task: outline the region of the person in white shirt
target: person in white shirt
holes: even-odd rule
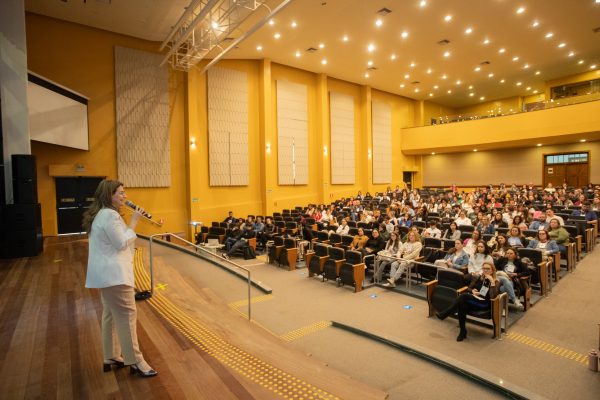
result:
[[[336,230],[336,233],[342,235],[347,235],[349,231],[349,228],[346,218],[342,219],[341,223]]]
[[[430,220],[429,223],[429,227],[425,229],[425,231],[428,236],[428,237],[435,238],[441,238],[441,232],[439,228],[438,229],[437,224],[435,220]]]
[[[396,287],[395,283],[406,271],[411,262],[419,256],[422,246],[418,233],[411,231],[408,235],[408,239],[400,248],[396,256],[399,260],[393,262],[391,266],[390,277],[384,286],[389,287]],[[411,278],[407,276],[407,280]]]
[[[471,226],[472,225],[472,221],[467,217],[465,211],[460,210],[458,218],[455,219],[456,224],[460,227],[460,226],[465,225]]]
[[[126,195],[122,183],[114,180],[102,180],[98,186],[94,195],[94,201],[84,214],[83,226],[89,235],[89,253],[85,288],[99,288],[103,307],[102,324],[102,336],[105,372],[110,371],[113,366],[119,368],[129,365],[132,373],[137,373],[144,377],[156,376],[157,372],[151,368],[145,360],[139,348],[136,327],[136,318],[137,314],[135,302],[133,265],[134,247],[136,236],[134,230],[140,217],[145,214],[142,209],[136,208],[128,227],[118,212],[125,203]],[[113,338],[116,329],[118,343]]]
[[[551,219],[557,219],[559,222],[560,226],[564,226],[564,220],[562,217],[555,214],[553,209],[549,208],[546,211],[546,221],[547,227],[549,224]]]

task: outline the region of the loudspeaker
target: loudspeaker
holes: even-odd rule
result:
[[[2,207],[2,218],[0,244],[0,256],[11,258],[37,256],[43,251],[43,239],[41,225],[41,204],[11,204]]]
[[[35,179],[13,179],[13,195],[15,204],[33,204],[38,203],[37,182]]]
[[[18,180],[22,179],[27,180],[37,180],[36,159],[34,155],[22,154],[11,154],[12,168],[12,176],[13,180]]]

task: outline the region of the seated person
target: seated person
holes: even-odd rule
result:
[[[463,242],[459,239],[455,240],[455,244],[454,248],[450,249],[444,258],[435,261],[434,264],[439,267],[450,268],[458,269],[459,270],[463,267],[468,265],[469,261],[469,255],[464,251],[463,246]]]
[[[504,256],[507,249],[511,247],[508,245],[508,241],[506,235],[500,234],[489,240],[487,244],[490,249],[491,247],[491,252],[492,258],[497,259]]]
[[[489,249],[486,244],[483,240],[479,240],[476,244],[475,251],[473,255],[469,257],[468,269],[468,273],[472,275],[480,275],[482,272],[482,266],[486,263],[494,263],[493,258],[489,254]]]
[[[372,235],[367,241],[364,247],[360,250],[363,255],[363,258],[368,255],[374,255],[385,248],[386,244],[385,240],[381,237],[378,230],[373,230],[371,234]],[[367,260],[371,259],[370,263],[374,262],[371,257]]]
[[[476,252],[476,247],[477,243],[481,240],[481,234],[478,230],[474,230],[471,237],[464,240],[464,249],[470,257],[471,256]]]
[[[460,332],[456,341],[462,341],[467,337],[466,322],[466,317],[470,310],[482,310],[491,308],[491,300],[497,296],[498,290],[498,283],[495,270],[493,263],[487,263],[482,266],[482,275],[472,275],[467,293],[464,293],[457,297],[447,309],[436,312],[436,316],[442,320],[455,313],[458,313]]]
[[[342,235],[347,235],[349,231],[350,226],[349,228],[346,218],[342,219],[340,224],[336,230],[335,233]]]
[[[546,213],[546,220],[547,226],[549,226],[551,219],[557,219],[559,222],[560,226],[564,226],[564,221],[562,217],[557,215],[555,215],[554,211],[552,208],[548,208],[545,213]]]
[[[554,240],[550,240],[550,237],[548,231],[544,229],[539,229],[537,239],[531,240],[528,245],[527,248],[537,249],[543,251],[544,255],[544,260],[551,256],[559,252],[560,250],[558,246]]]
[[[364,229],[362,228],[358,228],[358,234],[354,236],[354,239],[348,249],[351,250],[362,252],[369,238],[364,234]]]
[[[508,242],[508,244],[512,247],[524,247],[527,245],[527,241],[525,237],[522,235],[521,230],[520,228],[516,226],[512,226],[509,231],[509,234],[507,238]]]
[[[227,227],[229,227],[237,221],[235,217],[233,216],[233,212],[229,210],[228,215],[224,220],[223,222],[227,224]]]
[[[262,220],[262,217],[260,216],[259,215],[256,219],[256,220],[253,225],[253,228],[257,234],[261,233],[263,230],[265,225]]]
[[[493,225],[490,223],[490,219],[487,215],[483,215],[481,221],[477,226],[476,229],[479,231],[483,234],[488,234],[492,235],[495,233],[495,229]]]
[[[391,264],[394,260],[394,258],[400,258],[399,252],[402,244],[399,237],[398,233],[392,232],[389,239],[386,244],[385,249],[378,252],[374,262],[374,272],[373,283],[380,283],[386,266]]]
[[[256,236],[256,234],[251,224],[247,224],[243,229],[237,229],[235,233],[231,235],[228,239],[235,239],[235,240],[230,246],[227,251],[223,254],[223,258],[228,259],[235,254],[236,251],[240,248],[247,245],[248,239],[252,238]],[[227,240],[226,242],[226,249],[227,247]]]
[[[276,231],[276,229],[275,225],[274,225],[271,217],[267,217],[263,228],[259,235],[258,239],[261,244],[263,249],[267,246],[266,245],[267,241],[272,240],[274,235]]]
[[[535,211],[533,215],[533,220],[530,224],[529,226],[529,230],[534,230],[545,229],[546,227],[546,214],[541,211]]]
[[[428,233],[428,237],[435,238],[441,238],[441,232],[439,228],[438,230],[437,223],[435,220],[431,220],[428,224],[428,228],[426,228],[424,232]]]
[[[461,238],[461,232],[462,231],[458,230],[458,226],[455,222],[451,222],[449,227],[450,228],[445,231],[443,238],[446,239],[456,240]]]
[[[559,248],[561,253],[565,256],[567,251],[566,249],[566,245],[569,244],[569,234],[564,227],[561,226],[557,218],[552,218],[549,223],[549,227],[548,231],[549,237],[552,240],[557,244]]]
[[[496,263],[498,271],[497,276],[500,283],[499,292],[506,292],[510,303],[514,303],[518,308],[523,306],[519,299],[516,297],[514,289],[515,285],[521,285],[519,278],[523,276],[528,276],[530,273],[529,269],[522,263],[518,256],[517,251],[513,248],[511,248],[506,251],[505,257],[500,258]]]
[[[236,221],[232,227],[225,240],[224,245],[225,251],[228,251],[233,245],[243,234],[242,230],[240,228],[240,224]]]
[[[521,215],[515,215],[513,218],[509,227],[511,228],[514,226],[520,227],[518,228],[521,230],[527,230],[528,228],[527,224],[524,223],[522,219]]]
[[[491,224],[495,227],[493,228],[497,230],[499,228],[507,228],[508,226],[508,224],[503,220],[502,215],[501,213],[496,213],[493,218]]]
[[[579,210],[574,210],[571,214],[571,215],[576,216],[584,216],[587,222],[588,221],[589,222],[598,220],[598,216],[596,212],[592,210],[591,210],[589,202],[585,202],[581,204],[581,209]]]
[[[397,255],[399,260],[393,262],[391,266],[390,277],[385,285],[389,287],[395,287],[395,283],[406,271],[411,261],[419,257],[422,248],[422,244],[418,233],[414,231],[410,231],[408,235],[408,239],[401,247]]]
[[[459,215],[455,220],[454,222],[456,222],[457,226],[467,225],[470,226],[472,225],[472,221],[467,217],[465,211],[463,210],[462,209],[459,213]]]

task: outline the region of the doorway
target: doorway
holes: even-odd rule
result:
[[[570,187],[581,187],[586,186],[589,182],[589,152],[579,152],[577,153],[572,153],[550,154],[544,155],[543,187],[546,187],[550,182],[554,187],[562,186],[564,182]]]
[[[102,177],[55,177],[56,191],[57,219],[58,225],[58,234],[64,234],[79,233],[83,231],[82,224],[82,220],[83,214],[92,202],[94,197],[94,193],[98,185],[104,178]]]

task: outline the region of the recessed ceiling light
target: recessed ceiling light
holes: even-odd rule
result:
[[[541,147],[542,145],[543,144],[539,143],[535,145],[538,147]]]
[[[546,38],[550,38],[554,35],[553,34],[552,32],[548,32],[545,36]]]
[[[480,98],[481,101],[485,100],[485,98],[486,97],[482,96]]]
[[[419,88],[415,88],[414,91],[416,93],[418,93],[420,91]]]
[[[488,76],[490,78],[491,78],[495,75],[493,73],[489,73]]]
[[[434,87],[433,88],[437,90],[439,87],[438,85],[434,85]]]
[[[566,43],[563,42],[559,44],[558,47],[558,48],[562,48],[566,46]]]
[[[347,42],[349,39],[347,35],[344,35],[342,39],[344,42]]]
[[[473,87],[474,86],[470,85],[469,84],[468,89],[473,89]]]
[[[583,64],[584,62],[584,60],[580,60],[579,59],[578,64]]]
[[[421,0],[419,4],[420,6],[421,7],[425,7],[427,4],[426,0],[422,0],[422,2]]]
[[[516,86],[521,86],[522,84],[522,82],[518,82],[517,81]]]
[[[292,21],[291,23],[291,27],[293,28],[297,27],[297,25],[296,21]]]
[[[532,23],[532,27],[537,27],[539,26],[539,22],[537,20]]]
[[[523,7],[519,7],[516,11],[517,14],[521,14],[525,12],[525,8]]]
[[[325,59],[324,58],[321,62],[321,64],[326,65],[327,64],[327,60]]]
[[[474,70],[477,72],[478,72],[482,69],[480,67],[476,67]]]
[[[450,56],[450,52],[449,51],[445,51],[447,52],[444,52],[443,56],[445,57],[449,57]]]
[[[512,58],[513,61],[517,61],[520,59],[518,58],[520,57],[516,56]]]
[[[319,46],[320,49],[323,49],[325,47],[324,43],[320,43]]]
[[[586,139],[580,139],[580,142],[584,143],[585,141],[586,143]]]
[[[458,79],[456,82],[456,85],[460,85],[461,83],[460,79],[459,81]]]
[[[373,65],[373,61],[370,60],[367,62],[368,66],[372,66]]]
[[[540,71],[536,71],[535,74],[536,75],[540,75],[541,72]]]
[[[364,75],[365,78],[369,78],[369,74],[367,71]]]
[[[407,38],[408,37],[408,33],[407,31],[403,31],[401,34],[402,39],[403,38]]]
[[[393,54],[390,56],[391,60],[394,60],[398,57],[394,54]]]
[[[404,88],[406,86],[404,84],[400,84],[400,88]]]
[[[274,36],[275,39],[279,39],[281,37],[280,33],[275,33]]]
[[[505,79],[501,79],[500,82],[500,83],[504,83],[505,81]]]
[[[479,150],[477,149],[473,149],[473,152],[477,152]]]
[[[473,97],[474,95],[474,93],[472,92],[468,94],[470,95],[468,96]]]
[[[409,74],[405,74],[404,77],[405,79],[409,79],[410,77],[410,75]]]
[[[432,73],[432,69],[430,67],[426,72],[427,74],[431,74]]]
[[[570,51],[568,55],[568,57],[572,57],[576,54],[572,51]]]
[[[448,22],[452,20],[452,15],[446,15],[444,18],[445,21]]]
[[[466,28],[465,33],[466,34],[471,34],[473,30],[471,27],[467,27],[469,28]]]
[[[298,59],[301,55],[300,51],[296,51],[295,55]]]
[[[375,49],[375,45],[373,44],[369,44],[367,47],[368,52],[373,52]]]
[[[383,23],[382,19],[377,19],[375,23],[376,26],[379,27],[383,25]]]
[[[217,22],[215,21],[214,20],[211,24],[211,25],[213,29],[217,29],[219,26]]]
[[[536,94],[538,93],[538,90],[534,90],[533,93]]]
[[[443,75],[442,75],[441,79],[445,80],[446,78],[447,80],[447,75],[445,74]]]
[[[431,155],[435,155],[436,153],[435,152],[431,152]]]
[[[531,87],[526,87],[527,92],[528,91],[531,90]]]
[[[270,19],[272,20],[268,20],[270,21],[268,22],[270,26],[273,26],[275,23],[273,19]]]
[[[433,93],[429,93],[429,96],[432,97],[433,97]]]
[[[590,66],[590,69],[596,69],[597,65],[595,64],[594,64]]]
[[[486,38],[483,42],[484,45],[486,45],[490,43],[490,40]]]
[[[524,67],[524,69],[528,69],[529,68],[529,64],[525,64]]]
[[[452,90],[447,90],[447,93],[450,94],[452,93]]]
[[[414,68],[416,64],[413,62],[411,62],[409,66],[412,68],[413,66]]]
[[[500,48],[499,50],[499,54],[500,52],[501,54],[505,52],[505,48]]]
[[[260,45],[258,45],[256,48],[257,51],[260,51],[264,48]]]

